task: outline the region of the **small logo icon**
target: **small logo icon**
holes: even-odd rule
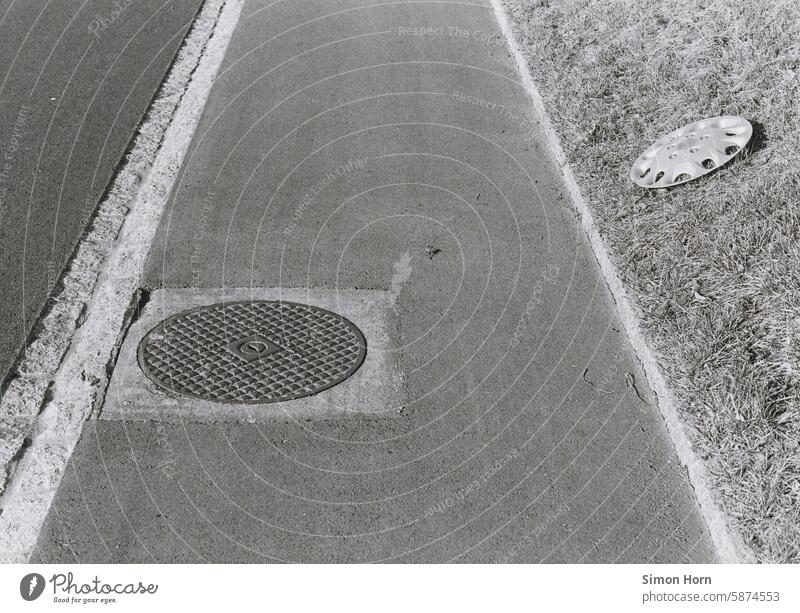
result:
[[[236,355],[246,361],[251,362],[262,358],[282,349],[281,347],[271,342],[262,336],[255,334],[246,338],[235,341],[228,344],[228,349]]]
[[[30,573],[23,577],[20,583],[20,593],[23,599],[27,601],[31,601],[35,600],[43,593],[45,586],[45,579],[41,574],[35,573]]]

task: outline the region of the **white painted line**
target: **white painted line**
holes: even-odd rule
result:
[[[112,358],[132,298],[138,287],[140,274],[161,217],[241,12],[243,0],[206,0],[140,130],[140,134],[124,166],[118,174],[106,200],[99,206],[97,218],[80,246],[63,279],[64,290],[56,297],[57,308],[41,322],[45,330],[27,352],[19,371],[38,374],[16,380],[3,397],[0,410],[35,416],[39,413],[33,440],[17,465],[1,500],[0,528],[0,562],[28,562],[83,424],[103,396],[107,382],[106,367]],[[49,398],[45,395],[41,380],[49,382]],[[137,174],[148,172],[139,188]],[[119,222],[130,204],[130,209],[119,231]]]
[[[524,85],[528,92],[550,147],[574,206],[581,215],[582,224],[602,273],[614,299],[621,320],[635,352],[642,365],[650,386],[657,397],[657,402],[668,429],[679,459],[686,468],[698,502],[720,560],[724,563],[738,563],[751,561],[751,557],[741,540],[731,531],[728,520],[715,498],[708,473],[702,461],[695,453],[676,406],[674,398],[661,372],[655,357],[646,342],[637,317],[618,274],[594,222],[591,211],[583,197],[538,90],[531,77],[527,61],[518,47],[501,0],[491,0],[499,24],[515,60]]]
[[[383,419],[400,417],[403,409],[402,380],[397,364],[396,335],[394,328],[392,295],[386,290],[343,290],[316,288],[249,288],[167,289],[154,291],[139,318],[128,331],[119,355],[99,418],[106,420],[212,423],[221,422],[253,423],[267,421],[317,420],[355,418]],[[192,398],[167,395],[145,376],[138,364],[137,351],[141,339],[163,319],[189,309],[222,302],[248,301],[253,300],[282,300],[320,307],[344,316],[359,328],[367,340],[367,356],[360,368],[351,376],[340,383],[315,395],[284,402],[264,404],[244,404],[218,403]]]

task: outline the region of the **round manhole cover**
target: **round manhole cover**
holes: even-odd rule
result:
[[[163,321],[145,335],[138,348],[138,360],[143,372],[160,387],[176,394],[222,403],[267,403],[285,401],[312,395],[336,385],[350,376],[360,367],[366,357],[366,339],[355,325],[340,315],[317,307],[282,301],[250,301],[221,303],[185,311]]]

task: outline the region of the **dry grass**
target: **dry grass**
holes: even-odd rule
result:
[[[800,2],[772,0],[620,0],[505,0],[520,42],[579,183],[639,313],[647,337],[673,389],[699,455],[707,461],[721,504],[758,561],[800,562]],[[631,163],[656,137],[691,121],[720,114],[743,115],[757,128],[751,150],[711,176],[676,188],[645,193],[627,179]]]

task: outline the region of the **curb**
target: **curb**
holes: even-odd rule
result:
[[[112,188],[97,209],[96,218],[82,240],[60,283],[63,289],[55,298],[56,304],[65,304],[80,317],[71,319],[58,312],[41,320],[42,334],[31,344],[42,351],[28,351],[20,369],[37,373],[35,389],[7,390],[0,402],[36,419],[35,434],[19,459],[1,499],[0,530],[0,562],[26,563],[34,552],[39,535],[82,429],[98,403],[102,402],[108,381],[108,366],[116,355],[118,338],[130,314],[129,307],[137,292],[141,270],[207,99],[239,17],[243,0],[207,0],[198,14],[139,129],[136,143],[112,183]],[[146,171],[145,179],[140,184],[135,177]]]

